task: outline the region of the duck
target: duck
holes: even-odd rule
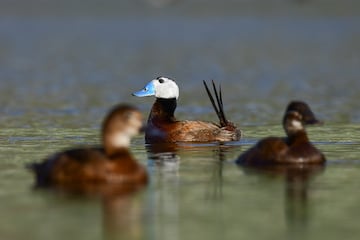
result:
[[[305,125],[318,124],[323,123],[317,119],[307,103],[300,101],[291,101],[286,108],[283,118],[282,124],[287,137],[268,137],[261,140],[254,146],[242,154],[236,159],[236,163],[240,165],[251,166],[274,166],[284,164],[323,164],[326,160],[324,154],[319,150],[310,142],[305,129]]]
[[[240,140],[242,134],[235,124],[227,120],[224,111],[221,89],[221,85],[217,91],[214,81],[212,81],[214,94],[216,98],[216,103],[205,81],[203,81],[206,91],[214,109],[219,119],[219,123],[215,123],[203,121],[177,120],[174,115],[175,110],[177,106],[177,102],[179,97],[179,88],[174,79],[162,76],[161,76],[149,81],[142,90],[132,93],[132,95],[138,97],[155,96],[156,100],[151,109],[147,122],[147,127],[145,131],[145,140],[146,144],[157,143],[196,142],[217,142],[236,141]]]
[[[119,104],[111,109],[103,121],[101,130],[102,146],[98,147],[88,146],[70,149],[55,154],[38,163],[36,162],[26,166],[36,175],[36,187],[65,186],[74,187],[77,189],[114,184],[132,186],[141,186],[146,184],[148,180],[148,176],[145,169],[132,155],[129,149],[131,138],[138,134],[143,127],[143,118],[141,112],[136,108],[127,104]]]

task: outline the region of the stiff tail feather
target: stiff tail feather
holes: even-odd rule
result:
[[[219,90],[217,90],[215,84],[213,80],[212,81],[213,89],[216,100],[216,104],[212,94],[209,89],[205,80],[203,80],[204,85],[207,93],[215,111],[220,121],[221,128],[222,127],[224,127],[228,125],[228,122],[225,115],[224,111],[223,102],[222,98],[221,85],[219,85]]]
[[[51,161],[44,161],[46,162],[36,163],[29,163],[25,165],[25,168],[34,172],[36,179],[35,187],[44,187],[49,185],[50,181],[49,175],[50,169],[50,164],[52,164]]]

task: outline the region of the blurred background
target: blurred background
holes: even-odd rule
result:
[[[0,10],[0,103],[0,125],[25,125],[32,121],[40,126],[66,125],[83,126],[97,126],[107,108],[118,102],[127,101],[141,106],[146,114],[152,103],[152,99],[136,99],[129,94],[141,88],[150,80],[161,75],[174,78],[180,87],[179,117],[188,117],[204,114],[215,117],[208,101],[201,81],[213,79],[222,84],[227,111],[234,122],[245,125],[278,123],[287,102],[293,99],[301,99],[309,102],[318,114],[329,122],[360,122],[360,104],[358,100],[360,65],[360,3],[355,0],[233,0],[218,1],[200,0],[189,1],[185,0],[88,1],[24,0],[2,0]]]

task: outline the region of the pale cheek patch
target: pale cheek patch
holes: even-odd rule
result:
[[[303,128],[303,126],[301,122],[300,121],[292,120],[291,123],[291,127],[294,129],[298,130],[302,130]]]
[[[133,117],[129,120],[129,127],[127,128],[127,132],[129,136],[134,136],[138,134],[139,134],[140,129],[142,125],[142,121],[139,121],[139,118],[135,116]]]
[[[126,147],[130,146],[130,138],[127,136],[123,134],[115,134],[112,138],[111,140],[113,145],[117,147]]]

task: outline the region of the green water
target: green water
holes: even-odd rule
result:
[[[0,239],[180,239],[357,239],[360,234],[359,186],[360,166],[360,103],[359,99],[360,77],[360,23],[358,1],[270,1],[266,4],[262,1],[211,1],[204,7],[203,2],[175,1],[158,5],[151,1],[107,2],[99,6],[95,1],[86,2],[76,1],[48,2],[32,0],[15,4],[4,2],[0,12]],[[145,145],[142,135],[133,140],[131,150],[138,160],[147,167],[150,177],[150,185],[133,195],[106,197],[71,196],[53,191],[34,191],[34,176],[24,168],[25,164],[35,161],[68,147],[99,144],[99,127],[103,116],[110,107],[119,102],[128,102],[138,106],[144,115],[148,113],[154,98],[133,98],[130,94],[158,75],[174,77],[180,87],[180,97],[176,114],[179,119],[196,119],[216,121],[216,117],[205,94],[201,81],[214,79],[222,84],[227,117],[243,129],[244,137],[240,141],[226,144],[183,144],[174,148],[159,150]],[[320,169],[284,170],[276,172],[260,172],[237,167],[232,161],[261,138],[271,135],[284,136],[280,123],[285,106],[292,99],[306,100],[325,125],[308,128],[308,134],[315,145],[324,152],[328,161],[325,167]]]
[[[24,163],[39,159],[61,148],[78,144],[97,143],[97,129],[45,129],[34,131],[19,128],[5,131],[13,136],[1,139],[1,174],[0,211],[2,215],[0,222],[1,237],[5,239],[61,239],[65,236],[70,239],[154,239],[221,239],[245,238],[268,239],[302,238],[317,239],[337,239],[339,235],[351,239],[357,239],[359,214],[358,205],[360,196],[357,192],[360,167],[358,155],[359,143],[358,137],[352,137],[354,131],[358,131],[359,125],[337,125],[310,128],[309,134],[329,160],[325,167],[307,178],[295,177],[295,181],[289,180],[286,173],[272,174],[247,171],[234,165],[233,160],[256,139],[268,134],[282,134],[278,126],[260,126],[244,128],[251,138],[245,138],[239,142],[221,146],[215,145],[184,145],[172,151],[177,154],[165,162],[154,161],[152,153],[148,155],[141,136],[134,140],[132,149],[134,154],[148,169],[151,181],[149,186],[135,195],[114,197],[110,199],[76,197],[49,191],[36,191],[32,190],[33,176],[24,169]],[[342,137],[331,133],[342,126]]]

